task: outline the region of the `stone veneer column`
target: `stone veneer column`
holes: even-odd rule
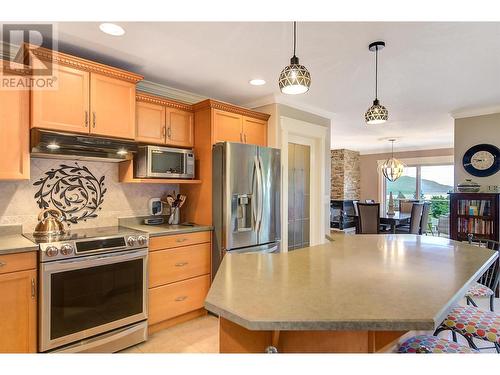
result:
[[[331,199],[342,200],[358,200],[360,196],[360,169],[359,152],[345,149],[338,149],[336,150],[331,150]]]

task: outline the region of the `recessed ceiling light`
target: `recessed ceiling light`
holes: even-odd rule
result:
[[[125,34],[125,30],[120,26],[112,23],[101,23],[99,27],[101,31],[107,34],[115,36],[120,36]]]
[[[250,84],[256,86],[260,86],[266,84],[266,81],[262,79],[253,79],[249,81]]]

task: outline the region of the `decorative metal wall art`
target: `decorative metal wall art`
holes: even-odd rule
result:
[[[72,223],[74,224],[92,218],[96,218],[101,207],[104,201],[104,196],[107,190],[104,186],[105,175],[97,179],[86,166],[80,166],[76,161],[74,166],[61,164],[57,170],[53,168],[45,173],[45,177],[41,178],[32,185],[40,187],[34,196],[40,209],[48,208],[51,204],[62,212],[65,220],[68,224]]]

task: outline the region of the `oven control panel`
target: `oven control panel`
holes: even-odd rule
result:
[[[101,238],[88,238],[77,240],[43,243],[40,244],[40,262],[46,261],[59,260],[75,257],[100,254],[104,253],[122,251],[148,247],[149,239],[147,234],[141,235],[134,234],[122,236]]]

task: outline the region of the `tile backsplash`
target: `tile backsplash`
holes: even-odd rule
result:
[[[177,184],[126,184],[118,182],[118,163],[110,163],[83,161],[78,161],[79,166],[85,166],[98,179],[104,175],[104,186],[106,190],[101,207],[97,212],[97,216],[71,225],[71,229],[118,225],[118,217],[143,216],[148,215],[148,200],[153,197],[160,197],[164,194],[180,190]],[[24,232],[32,232],[37,222],[37,216],[41,210],[37,203],[36,193],[40,190],[40,186],[32,185],[37,181],[46,177],[46,172],[52,169],[57,170],[62,165],[75,165],[74,161],[66,160],[31,158],[31,181],[0,181],[0,225],[22,225]]]

